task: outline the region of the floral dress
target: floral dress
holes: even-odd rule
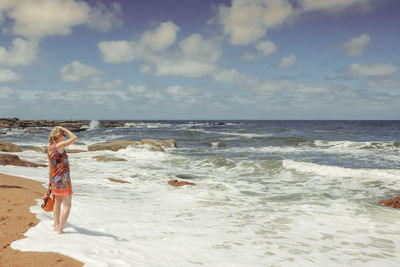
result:
[[[56,148],[56,144],[52,144],[49,148],[48,155],[50,167],[50,172],[52,187],[52,194],[56,196],[66,196],[72,194],[72,188],[70,176],[70,171],[68,157],[65,148],[63,153],[59,153]]]

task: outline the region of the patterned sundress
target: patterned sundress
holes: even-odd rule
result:
[[[52,144],[49,148],[48,155],[49,161],[50,159],[51,168],[52,194],[56,196],[66,196],[72,194],[72,188],[70,176],[70,171],[68,157],[65,148],[63,153],[59,153],[56,148],[56,144]]]

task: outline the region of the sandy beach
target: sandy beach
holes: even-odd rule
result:
[[[44,195],[46,190],[41,183],[28,179],[2,174],[0,172],[0,266],[82,266],[83,263],[66,256],[56,253],[28,252],[22,252],[18,250],[14,250],[9,246],[13,241],[24,238],[24,233],[30,228],[36,225],[38,221],[34,214],[29,212],[30,207],[36,204],[36,199],[40,198]]]

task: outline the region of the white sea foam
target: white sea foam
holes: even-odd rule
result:
[[[267,162],[246,160],[238,161],[217,156],[210,156],[203,158],[191,158],[178,154],[149,151],[144,145],[115,151],[96,151],[74,154],[69,154],[74,195],[72,211],[63,235],[57,235],[51,230],[52,215],[41,210],[38,203],[30,209],[42,221],[26,233],[27,238],[12,243],[10,247],[24,251],[51,251],[63,253],[82,261],[88,266],[262,266],[268,265],[297,266],[396,266],[400,259],[400,213],[369,203],[371,197],[385,197],[387,188],[395,186],[400,176],[400,170],[383,169],[351,169],[290,160]],[[0,166],[0,172],[28,177],[46,184],[48,177],[48,168],[29,168],[10,166]],[[177,174],[190,174],[197,186],[176,188],[168,185],[167,180],[176,178]],[[15,153],[28,161],[47,162],[46,154],[30,151]],[[91,158],[97,155],[124,158],[126,162],[99,162]],[[241,149],[250,154],[256,151],[271,151],[271,148]],[[110,182],[109,177],[125,180],[131,184],[121,184]],[[287,149],[317,149],[310,147],[288,147]]]
[[[314,143],[315,146],[320,147],[332,149],[347,149],[351,150],[362,149],[380,149],[393,150],[398,151],[400,148],[400,144],[397,142],[389,141],[391,142],[383,142],[379,141],[373,142],[372,141],[366,142],[343,141],[331,141],[315,140]]]
[[[307,162],[301,162],[290,160],[283,160],[282,163],[283,167],[290,169],[295,169],[301,172],[307,173],[311,173],[323,176],[334,177],[354,177],[366,179],[370,178],[377,179],[383,179],[398,180],[400,176],[400,170],[396,169],[356,169],[346,168],[335,166],[331,166],[321,165],[313,163]]]
[[[100,124],[100,122],[96,120],[91,120],[89,126],[88,131],[93,130],[99,128]]]
[[[126,123],[124,127],[125,128],[166,128],[171,127],[174,125],[169,123],[168,123],[144,122],[135,122],[131,123]]]

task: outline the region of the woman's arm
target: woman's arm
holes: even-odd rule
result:
[[[69,138],[70,139],[61,142],[56,145],[56,148],[58,152],[63,153],[65,147],[66,147],[74,143],[78,138],[77,136],[67,129],[63,127],[59,126],[56,127],[59,127],[64,133],[68,134]]]

